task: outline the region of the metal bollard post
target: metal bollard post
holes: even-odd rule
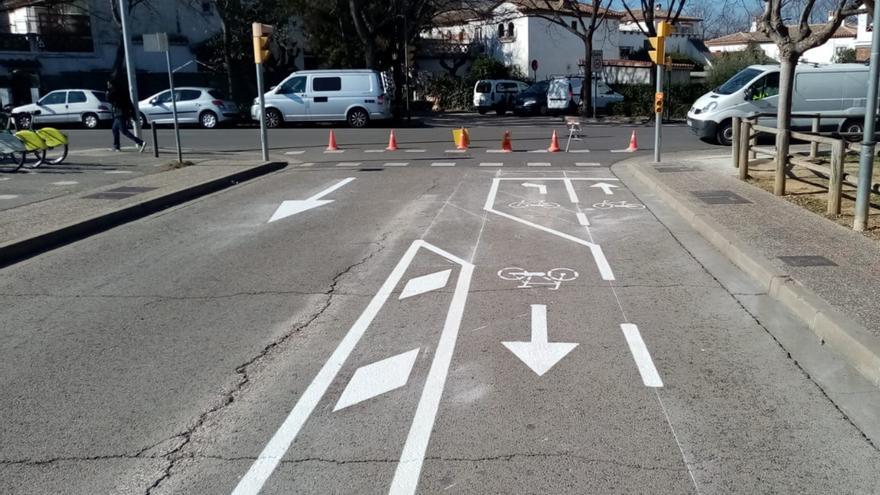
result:
[[[732,122],[733,139],[732,146],[732,163],[734,168],[737,168],[739,165],[740,141],[741,135],[741,125],[742,119],[739,117],[733,117]]]
[[[740,136],[741,138],[738,144],[739,148],[738,157],[739,178],[745,181],[748,177],[749,154],[750,144],[751,122],[744,118],[741,123]]]
[[[815,115],[812,120],[812,126],[811,130],[814,135],[818,135],[820,128],[820,115]],[[818,153],[818,149],[819,143],[813,140],[810,145],[810,158],[816,158]]]
[[[829,178],[827,212],[830,216],[840,214],[841,204],[842,185],[844,162],[846,147],[843,139],[838,139],[832,144],[831,157],[831,173]]]
[[[157,138],[157,130],[156,125],[154,122],[151,126],[152,139],[153,145],[153,156],[158,159],[159,156],[159,146]]]

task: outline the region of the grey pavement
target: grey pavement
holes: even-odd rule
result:
[[[9,400],[0,414],[0,493],[233,493],[358,493],[880,493],[880,452],[833,399],[825,389],[769,329],[778,326],[795,336],[810,332],[684,224],[676,223],[670,207],[610,170],[611,153],[590,166],[577,166],[572,156],[546,155],[550,167],[528,166],[527,152],[505,155],[503,167],[481,167],[483,155],[457,159],[455,167],[423,166],[382,167],[336,166],[349,159],[321,157],[323,166],[291,167],[88,238],[3,269],[0,281],[0,371],[5,377],[0,390]],[[876,388],[850,373],[849,395],[872,394]],[[527,347],[522,361],[505,343],[541,342],[544,329],[549,344]],[[553,343],[577,344],[553,359],[546,357]],[[825,353],[826,365],[847,368],[843,361]]]

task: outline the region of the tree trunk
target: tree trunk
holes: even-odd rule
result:
[[[591,114],[592,103],[592,91],[591,89],[593,85],[592,78],[592,39],[588,37],[584,39],[585,58],[584,75],[584,81],[582,85],[582,102],[581,115],[588,118]]]
[[[356,0],[349,0],[349,8],[353,23],[358,36],[363,46],[364,54],[364,61],[367,69],[376,69],[376,57],[375,53],[376,49],[375,40],[373,34],[365,24],[364,20],[361,16],[362,5]]]
[[[777,122],[776,151],[776,171],[774,189],[774,195],[781,196],[785,194],[785,174],[788,161],[790,139],[792,96],[795,69],[799,55],[789,53],[787,57],[780,52],[780,71]]]
[[[233,80],[233,72],[231,52],[231,39],[225,18],[221,17],[221,26],[223,50],[223,60],[226,76],[227,93],[229,98],[233,101],[237,101]]]

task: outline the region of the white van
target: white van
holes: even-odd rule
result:
[[[792,106],[792,113],[841,115],[845,117],[821,119],[822,130],[841,132],[861,132],[864,120],[869,67],[861,64],[799,64],[795,70]],[[688,125],[697,136],[730,146],[732,139],[732,117],[748,117],[755,113],[773,113],[777,112],[780,65],[754,65],[743,69],[719,87],[699,98],[688,112],[687,119]],[[808,118],[796,118],[792,120],[792,128],[810,129],[812,120]],[[775,126],[775,118],[761,118],[761,124]]]
[[[390,88],[386,89],[382,75],[378,72],[370,70],[309,70],[295,72],[264,95],[266,110],[266,123],[268,127],[278,127],[287,122],[318,121],[346,121],[352,127],[364,127],[372,120],[382,120],[391,118]],[[253,120],[259,120],[259,101],[255,99],[250,111]]]
[[[551,79],[547,94],[547,109],[552,113],[576,113],[581,103],[581,95],[584,76],[558,76]],[[605,109],[611,103],[623,101],[624,97],[613,90],[602,79],[597,82],[593,81],[592,94],[592,100],[597,109]]]
[[[499,115],[504,115],[507,110],[512,110],[514,106],[516,96],[521,92],[527,89],[529,85],[523,82],[512,80],[480,80],[475,83],[473,98],[473,105],[481,115],[493,109]]]

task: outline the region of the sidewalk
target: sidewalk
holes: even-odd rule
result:
[[[779,301],[815,332],[821,343],[830,346],[874,385],[880,385],[880,243],[738,179],[729,157],[720,149],[714,152],[695,152],[664,155],[662,164],[654,164],[651,157],[633,158],[613,166],[622,178],[632,177],[644,183],[675,210],[696,230],[735,264],[759,283],[769,295]]]
[[[125,179],[87,189],[78,189],[4,210],[0,216],[0,267],[13,263],[121,224],[146,216],[161,210],[282,168],[286,162],[266,162],[243,159],[216,160],[200,159],[192,165],[180,168],[173,168],[156,162],[154,170],[137,177],[113,175]],[[117,154],[113,167],[126,167],[125,159]]]

